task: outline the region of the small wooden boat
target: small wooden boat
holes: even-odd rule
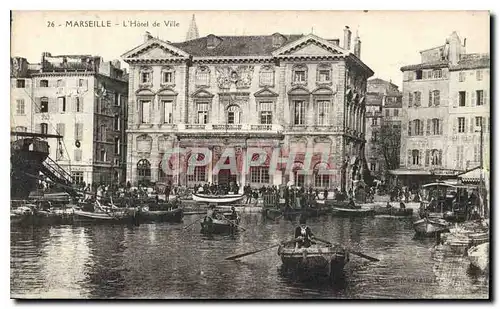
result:
[[[283,212],[281,209],[275,208],[263,208],[262,212],[265,217],[266,218],[270,220],[274,220],[278,218],[283,216]]]
[[[11,224],[34,225],[47,225],[70,224],[73,222],[73,208],[65,209],[55,209],[41,210],[37,209],[35,205],[30,204],[26,204],[11,211]]]
[[[92,212],[80,210],[74,210],[74,222],[85,223],[137,223],[137,211],[130,211],[126,210],[103,212]]]
[[[489,242],[489,233],[487,232],[483,232],[481,233],[472,233],[468,235],[470,239],[470,242],[472,246],[477,246],[484,243]]]
[[[358,217],[362,217],[373,216],[375,213],[374,209],[368,208],[360,208],[362,207],[354,208],[348,208],[332,207],[332,215],[335,216]]]
[[[405,217],[411,217],[413,214],[413,209],[407,208],[404,209],[392,207],[389,208],[385,207],[377,207],[375,208],[374,209],[375,215],[379,216],[380,215],[388,216]]]
[[[322,275],[328,275],[332,280],[336,280],[349,260],[349,254],[346,249],[338,245],[322,245],[314,244],[307,248],[295,248],[295,243],[291,242],[291,243],[279,245],[278,254],[282,261],[284,267],[288,269],[308,274],[313,276]]]
[[[489,267],[489,242],[473,247],[471,247],[467,252],[469,260],[471,265],[476,268],[483,272],[485,272]]]
[[[193,193],[192,195],[192,199],[197,202],[214,203],[233,203],[242,200],[245,196],[242,194],[240,194],[217,195],[197,194]]]
[[[436,234],[437,233],[449,231],[449,223],[444,220],[440,219],[434,219],[424,218],[419,220],[418,220],[413,223],[413,226],[415,230],[418,235],[427,236],[432,236]]]
[[[206,215],[203,220],[200,222],[201,226],[201,230],[203,233],[216,234],[220,234],[233,233],[237,231],[240,220],[239,217],[235,220],[224,219],[221,217],[217,218],[213,218]]]
[[[183,209],[179,208],[170,210],[150,210],[146,207],[142,207],[137,214],[141,222],[182,222],[183,214]]]
[[[445,212],[443,215],[443,219],[450,222],[464,222],[466,219],[467,215],[463,210],[462,212],[456,211],[448,211],[450,212]]]

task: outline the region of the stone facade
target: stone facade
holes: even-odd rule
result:
[[[489,56],[471,61],[474,56],[465,53],[465,45],[454,31],[444,45],[429,49],[421,52],[422,60],[421,64],[407,66],[401,68],[403,75],[403,101],[401,153],[400,163],[402,170],[395,172],[403,177],[407,184],[414,185],[432,179],[453,176],[476,165],[479,152],[479,133],[474,132],[473,122],[479,117],[483,117],[484,125],[489,121]],[[478,107],[475,101],[477,91],[482,91],[482,104]],[[481,79],[477,80],[475,74],[481,74]],[[466,78],[462,83],[459,78]]]
[[[127,180],[135,184],[142,181],[188,185],[207,182],[220,183],[237,182],[241,187],[248,182],[255,187],[290,183],[321,188],[348,187],[353,179],[352,167],[363,159],[366,80],[374,73],[359,59],[359,46],[356,55],[338,45],[338,40],[326,40],[313,35],[284,35],[277,33],[269,36],[223,37],[212,35],[180,43],[172,43],[154,38],[146,34],[144,43],[121,56],[130,65],[128,142],[129,148]],[[165,154],[178,147],[188,159],[195,147],[209,147],[211,158],[204,167],[197,167],[193,176],[183,172],[167,174],[163,170]],[[285,156],[295,152],[294,168],[286,172],[282,167],[269,174],[269,164],[274,150]],[[214,171],[213,167],[227,149],[235,152],[238,169],[237,175],[233,175],[226,170]],[[307,169],[305,155],[308,149],[314,153],[310,169],[326,163],[335,174],[323,177],[312,174],[303,176],[296,170]],[[253,148],[263,149],[268,159],[259,167],[252,167],[247,175],[245,156]],[[320,154],[324,149],[328,155],[327,162],[322,161]]]
[[[48,134],[62,135],[63,139],[49,139],[50,158],[72,175],[75,182],[100,183],[123,182],[125,178],[125,160],[127,147],[125,138],[127,98],[127,77],[119,66],[119,62],[103,62],[100,57],[84,56],[53,56],[49,53],[43,53],[41,64],[28,64],[25,58],[12,58],[12,67],[17,68],[21,64],[27,65],[27,70],[15,69],[11,73],[12,92],[11,99],[12,130]],[[20,100],[24,101],[24,115],[20,115]]]

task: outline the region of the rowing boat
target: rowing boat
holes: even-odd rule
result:
[[[224,219],[221,217],[217,218],[213,218],[209,216],[205,216],[203,220],[200,222],[201,226],[201,230],[203,233],[214,234],[220,234],[233,233],[237,231],[238,225],[240,220],[239,217],[235,220]]]
[[[345,248],[339,245],[322,245],[314,244],[307,248],[295,248],[295,242],[280,245],[278,249],[278,254],[282,261],[284,267],[288,269],[314,276],[319,275],[326,275],[335,281],[342,272],[343,268],[349,262],[349,253]]]
[[[129,223],[136,222],[137,217],[135,211],[129,212],[131,211],[122,211],[100,212],[91,212],[79,210],[74,210],[74,222],[87,223]]]
[[[360,217],[372,216],[376,213],[373,209],[369,208],[348,208],[332,207],[332,214],[333,216]]]
[[[374,208],[375,215],[395,216],[398,217],[411,217],[413,214],[413,209],[408,208],[400,209],[402,208],[389,207],[391,208],[385,207],[378,207]]]
[[[146,207],[142,207],[137,214],[141,222],[182,222],[183,214],[183,209],[179,208],[171,210],[150,210]]]
[[[418,235],[428,236],[432,236],[436,234],[436,233],[445,232],[449,230],[449,223],[442,219],[434,219],[424,218],[419,220],[418,220],[413,223],[413,226],[415,230]]]
[[[214,203],[233,203],[242,200],[244,197],[244,195],[240,194],[217,195],[197,194],[193,193],[192,196],[193,200],[197,202]]]

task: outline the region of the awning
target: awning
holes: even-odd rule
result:
[[[423,188],[432,187],[436,186],[436,187],[440,186],[445,187],[454,187],[454,185],[448,183],[442,182],[432,182],[434,183],[429,183],[422,186]]]
[[[478,167],[477,169],[474,169],[467,172],[458,176],[462,181],[462,182],[471,183],[479,183],[481,178],[481,171]]]
[[[432,172],[420,170],[412,170],[402,169],[398,169],[396,170],[391,170],[388,172],[394,175],[429,175],[430,177],[431,173]]]

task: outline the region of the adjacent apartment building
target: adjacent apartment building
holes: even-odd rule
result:
[[[325,39],[312,34],[306,35],[275,34],[250,36],[218,36],[214,34],[178,43],[157,39],[146,33],[143,44],[133,48],[122,56],[130,68],[129,95],[127,178],[134,184],[146,181],[161,183],[172,183],[191,186],[197,183],[238,183],[241,187],[247,183],[255,187],[284,184],[331,189],[337,187],[347,190],[359,176],[361,163],[364,158],[365,128],[365,102],[367,80],[374,72],[360,60],[361,42],[357,36],[351,45],[351,30],[346,26],[342,46],[339,39]],[[166,174],[161,165],[175,166],[181,161],[162,162],[165,152],[176,147],[180,148],[184,158],[190,158],[195,147],[206,147],[210,149],[210,158],[205,166],[196,166],[192,174]],[[270,159],[276,148],[283,157],[296,151],[293,167],[288,173],[281,167],[275,173],[269,174]],[[237,173],[222,169],[218,171],[212,168],[227,150],[236,155]],[[246,163],[247,150],[254,147],[264,149],[266,161],[258,166],[252,166],[247,174]],[[335,175],[322,175],[316,171],[322,167],[327,167],[335,171]],[[308,150],[314,154],[309,165],[305,157]],[[306,176],[297,171],[306,169],[314,171]],[[328,155],[326,162],[320,156],[325,149]],[[196,160],[205,160],[204,155],[196,154]]]
[[[54,56],[46,52],[42,54],[41,63],[31,64],[24,58],[18,57],[11,58],[11,130],[14,131],[62,135],[62,139],[49,139],[50,159],[63,168],[72,176],[74,182],[90,184],[123,182],[125,178],[126,139],[125,132],[127,123],[128,77],[125,70],[121,70],[119,60],[105,62],[101,57],[86,55],[66,55]]]
[[[489,54],[466,54],[466,41],[460,39],[457,33],[453,32],[443,45],[421,51],[421,63],[402,67],[403,77],[403,103],[400,169],[392,171],[405,185],[416,186],[423,182],[440,178],[454,177],[459,173],[478,167],[481,153],[489,159],[489,138],[490,106],[489,102],[490,66]],[[480,147],[481,126],[483,131],[484,143],[482,151]]]

